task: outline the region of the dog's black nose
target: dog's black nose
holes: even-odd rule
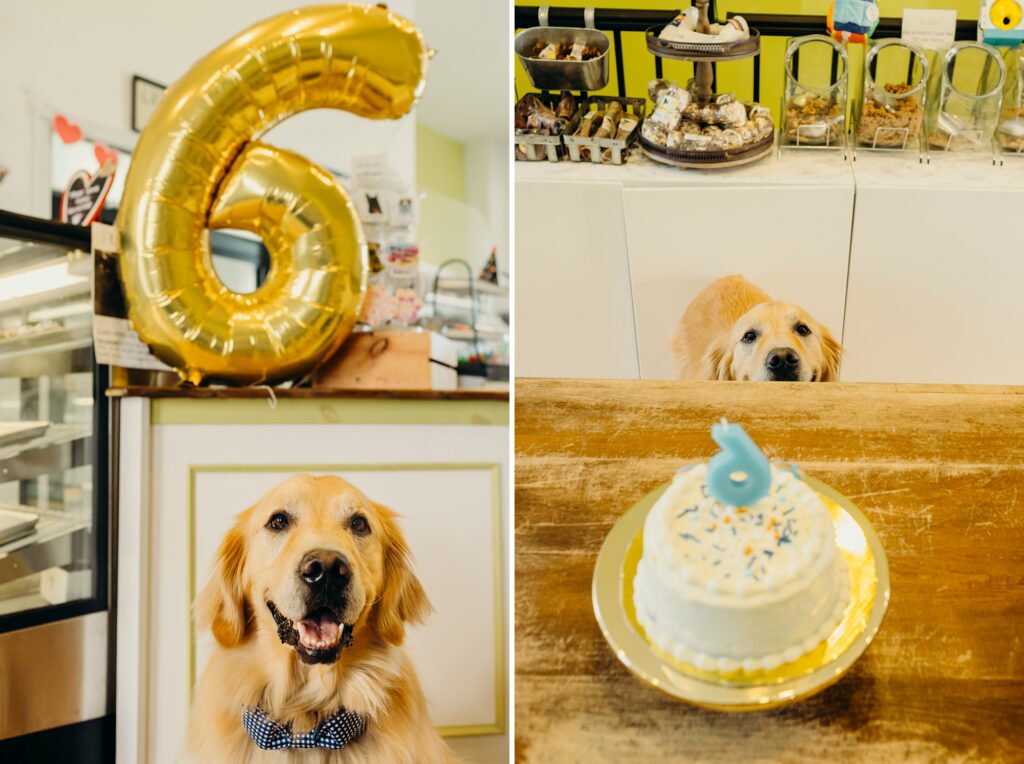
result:
[[[301,578],[309,584],[316,585],[346,581],[351,574],[346,558],[338,553],[325,550],[315,550],[306,554],[300,563],[298,572]]]
[[[766,365],[771,370],[783,371],[784,370],[792,370],[799,366],[800,362],[799,357],[794,350],[787,348],[778,348],[769,352],[766,361]]]

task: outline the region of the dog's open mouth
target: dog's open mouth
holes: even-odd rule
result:
[[[268,600],[267,605],[277,625],[278,636],[283,644],[293,646],[300,659],[306,663],[333,663],[339,658],[343,648],[352,645],[352,626],[342,623],[336,611],[327,607],[316,608],[308,613],[301,619],[294,622],[282,614],[272,602]]]

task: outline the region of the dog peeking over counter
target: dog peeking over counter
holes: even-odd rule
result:
[[[718,279],[702,291],[687,307],[675,331],[672,344],[680,377],[686,379],[827,382],[838,380],[842,348],[830,331],[797,305],[775,301],[764,292],[741,276],[733,275]]]
[[[426,594],[411,568],[409,552],[392,511],[372,501],[345,480],[331,476],[294,475],[239,515],[218,550],[213,573],[194,604],[199,629],[210,629],[217,643],[197,686],[188,735],[191,761],[215,764],[335,762],[339,764],[429,764],[454,761],[452,753],[433,728],[413,665],[402,647],[406,624],[421,622],[431,609]]]

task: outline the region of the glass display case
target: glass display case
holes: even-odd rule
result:
[[[33,674],[17,672],[21,651],[44,640],[50,652],[75,651],[87,658],[81,644],[66,644],[55,634],[82,635],[84,629],[67,624],[90,613],[107,618],[109,581],[107,405],[104,398],[106,368],[95,365],[92,347],[91,259],[88,229],[44,221],[0,211],[0,649],[12,670],[3,677],[14,697],[26,697],[48,685],[55,713],[47,720],[0,714],[0,740],[75,720],[61,715],[59,700],[39,655],[25,654]],[[82,687],[65,667],[59,681],[66,684],[80,712],[84,704]]]

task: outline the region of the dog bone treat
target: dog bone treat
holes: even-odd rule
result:
[[[618,127],[614,137],[617,140],[627,141],[639,123],[639,121],[635,116],[627,114],[622,116],[618,124]],[[602,152],[602,162],[609,163],[613,161],[613,152],[611,148],[605,148]]]
[[[570,119],[561,117],[554,110],[547,106],[538,98],[531,94],[527,94],[517,103],[514,114],[515,120],[515,126],[517,130],[526,130],[541,135],[561,135]],[[562,103],[558,103],[559,108],[562,108]]]
[[[786,125],[785,134],[786,139],[794,143],[816,145],[831,144],[838,140],[845,128],[844,105],[807,92],[803,92],[791,98],[786,104],[784,123]]]
[[[587,113],[581,121],[577,134],[583,137],[591,137],[601,123],[604,117],[604,111],[593,111]]]
[[[600,51],[594,46],[587,46],[580,43],[549,43],[537,42],[528,57],[534,59],[555,60],[585,61],[600,56]]]
[[[663,139],[656,142],[652,137],[655,133],[647,129],[647,122],[644,123],[643,135],[646,139],[671,149],[686,151],[711,151],[734,150],[759,142],[772,134],[774,130],[774,124],[767,109],[757,104],[738,104],[744,111],[745,118],[743,124],[738,127],[724,127],[713,124],[707,124],[683,118],[675,129],[666,131],[663,138],[661,132],[655,136]]]
[[[792,470],[771,466],[769,493],[745,506],[733,506],[717,499],[709,489],[709,464],[682,468],[648,514],[643,531],[643,551],[634,583],[636,615],[651,641],[667,654],[705,671],[770,670],[810,652],[832,633],[841,620],[850,595],[849,573],[836,544],[831,516],[819,496]]]
[[[702,107],[691,101],[683,111],[683,118],[705,124],[726,127],[740,127],[747,121],[747,111],[743,104],[737,101],[734,95],[730,93],[725,93],[717,96],[714,103]]]
[[[690,91],[661,79],[650,81],[648,88],[649,95],[656,105],[653,114],[643,122],[641,133],[644,140],[654,145],[681,151],[711,151],[736,150],[755,143],[773,134],[774,128],[770,110],[758,103],[741,103],[733,93],[717,94],[709,103],[701,104],[694,100]]]
[[[569,93],[565,93],[562,97],[556,107],[555,114],[559,118],[569,122],[576,110],[577,106],[575,97]]]
[[[646,122],[660,124],[670,129],[677,125],[683,112],[691,102],[691,95],[689,91],[680,87],[673,83],[668,83],[663,80],[653,80],[649,85],[649,92],[655,104],[654,111]]]
[[[723,24],[711,23],[707,34],[697,31],[699,16],[698,8],[691,6],[662,29],[659,35],[659,39],[671,42],[698,44],[719,44],[746,40],[750,36],[748,24],[742,16],[735,16]]]
[[[913,97],[902,97],[914,90],[911,86],[901,83],[889,83],[884,86],[883,92],[870,91],[865,95],[857,131],[858,142],[869,146],[902,148],[911,144],[919,135],[924,115],[924,110],[919,100]]]
[[[623,113],[623,107],[621,103],[617,101],[611,101],[605,112],[601,125],[594,135],[595,138],[610,138],[615,135],[618,123]]]

